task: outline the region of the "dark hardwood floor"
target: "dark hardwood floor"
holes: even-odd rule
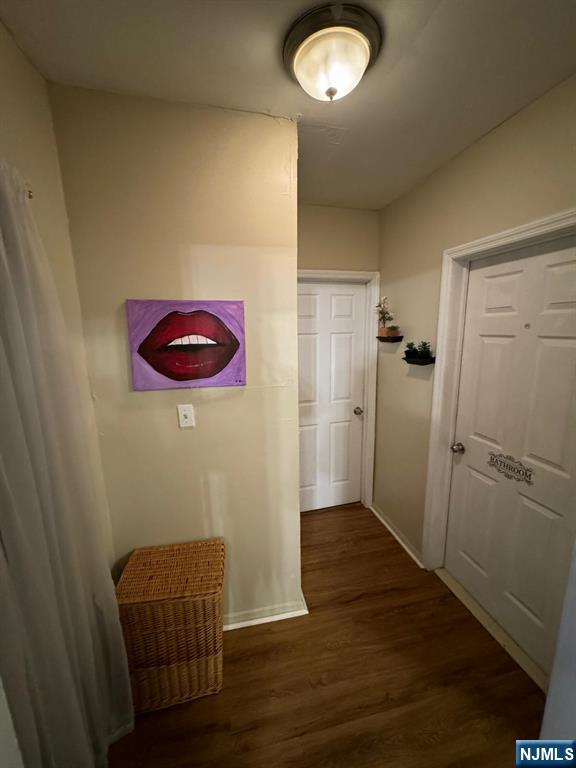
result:
[[[138,717],[135,732],[111,748],[110,768],[177,768],[199,766],[226,768],[362,768],[369,765],[389,768],[500,767],[514,765],[514,739],[537,737],[545,699],[542,693],[432,572],[421,571],[370,512],[358,506],[302,515],[303,588],[311,615],[225,633],[224,689],[219,695]]]

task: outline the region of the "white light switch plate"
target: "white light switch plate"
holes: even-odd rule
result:
[[[178,417],[178,421],[180,428],[186,428],[195,427],[195,419],[194,408],[192,404],[177,404]]]

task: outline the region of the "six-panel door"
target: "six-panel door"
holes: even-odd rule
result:
[[[534,247],[515,260],[485,259],[473,264],[470,272],[456,434],[455,439],[465,444],[466,453],[454,458],[446,557],[446,567],[544,671],[550,669],[576,525],[576,251],[572,240],[561,245]]]
[[[298,288],[299,400],[300,434],[300,499],[301,511],[323,508],[360,500],[362,432],[362,415],[354,415],[354,409],[363,407],[364,371],[364,351],[365,285],[350,284],[299,283]]]

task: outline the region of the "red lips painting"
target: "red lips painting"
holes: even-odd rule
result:
[[[243,301],[192,301],[128,300],[126,303],[133,377],[133,389],[144,390],[188,387],[240,386],[246,383],[245,358],[244,315]]]

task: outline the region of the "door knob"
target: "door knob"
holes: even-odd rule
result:
[[[354,408],[353,413],[358,416],[362,415],[364,411],[363,410],[361,407],[358,406]]]
[[[464,454],[466,449],[462,442],[456,442],[450,446],[450,449],[453,453],[458,454]]]

